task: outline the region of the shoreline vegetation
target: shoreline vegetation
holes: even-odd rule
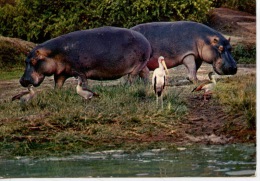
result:
[[[99,93],[102,97],[90,99],[87,103],[77,95],[75,89],[76,81],[68,82],[62,90],[53,90],[52,86],[38,90],[36,98],[26,105],[20,105],[19,101],[13,102],[8,99],[1,99],[0,120],[0,137],[1,157],[26,156],[39,157],[50,156],[61,156],[81,153],[85,151],[95,151],[117,149],[128,151],[137,151],[148,149],[175,148],[179,146],[197,144],[221,144],[244,143],[255,143],[256,139],[255,131],[256,109],[256,80],[255,73],[245,75],[234,76],[223,79],[219,79],[217,89],[210,101],[202,105],[203,101],[199,99],[200,94],[190,94],[194,85],[180,86],[167,86],[164,98],[164,109],[157,109],[155,96],[150,86],[138,81],[132,85],[124,84],[124,80],[113,82],[97,82],[90,85],[91,90]]]

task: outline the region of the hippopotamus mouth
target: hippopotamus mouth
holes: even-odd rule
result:
[[[232,75],[236,74],[237,70],[236,68],[226,67],[225,64],[219,67],[217,65],[216,67],[214,63],[213,65],[213,68],[216,73],[220,75]]]
[[[26,77],[28,78],[22,77],[20,80],[20,84],[24,87],[28,87],[29,85],[33,85],[34,87],[38,87],[43,81],[45,77],[44,75],[40,76],[39,78],[39,76],[32,78],[34,77]]]
[[[232,75],[236,74],[237,70],[237,66],[236,63],[233,58],[226,53],[223,53],[221,57],[223,58],[220,58],[213,62],[213,68],[216,73],[220,75]]]
[[[213,68],[216,73],[220,75],[224,75],[224,74],[221,67],[216,67],[216,63],[213,63]]]

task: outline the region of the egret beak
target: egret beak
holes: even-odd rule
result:
[[[163,62],[161,62],[167,74],[168,76],[169,74],[166,64],[164,60],[161,61]]]

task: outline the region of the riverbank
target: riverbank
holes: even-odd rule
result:
[[[254,67],[239,67],[237,75],[233,76],[217,76],[218,86],[215,93],[209,101],[204,103],[200,98],[200,93],[191,94],[194,85],[185,85],[177,86],[187,75],[185,67],[180,66],[170,70],[170,74],[164,98],[164,109],[156,109],[155,96],[150,86],[144,86],[141,82],[130,86],[124,84],[124,78],[116,81],[89,81],[90,88],[100,94],[100,98],[94,98],[86,104],[76,93],[75,88],[77,82],[73,79],[69,79],[62,90],[56,92],[53,88],[53,78],[47,78],[37,90],[37,97],[26,106],[21,106],[19,102],[10,102],[11,97],[24,89],[19,84],[18,79],[0,81],[0,100],[1,104],[0,117],[0,137],[1,157],[26,156],[38,157],[53,156],[62,156],[80,153],[86,151],[93,151],[117,149],[122,149],[131,152],[150,149],[173,148],[184,145],[201,144],[214,145],[218,144],[251,143],[256,144],[255,116],[256,76]],[[207,79],[208,72],[213,70],[211,65],[204,64],[197,73],[200,80]]]

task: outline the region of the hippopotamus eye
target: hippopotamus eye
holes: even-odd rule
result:
[[[31,62],[32,65],[36,65],[37,61],[36,59],[32,58],[30,62]]]
[[[222,45],[220,45],[218,49],[220,53],[223,52],[224,49]]]

